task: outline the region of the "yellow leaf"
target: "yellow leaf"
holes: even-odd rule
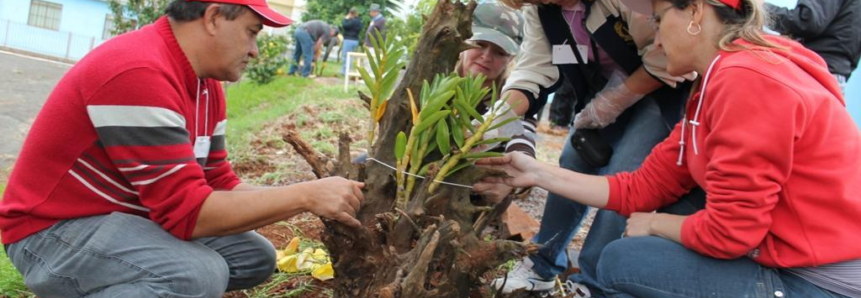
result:
[[[313,260],[308,260],[313,257],[313,248],[307,248],[297,255],[296,268],[300,270],[311,270],[314,263]]]
[[[297,267],[298,255],[290,255],[278,260],[277,265],[278,269],[283,272],[292,273],[298,272],[299,270]]]
[[[298,237],[294,237],[283,250],[285,255],[290,255],[295,254],[298,250],[298,249],[300,242],[300,238]]]
[[[322,266],[319,267],[313,271],[312,272],[312,277],[313,277],[319,280],[324,281],[329,280],[334,278],[334,272],[333,267],[331,262],[328,262]]]
[[[375,122],[379,122],[386,110],[387,104],[388,101],[383,101],[377,109],[375,117]]]
[[[408,88],[407,87],[407,91],[410,102],[410,106],[412,115],[412,121],[414,126],[418,124],[418,114],[417,109],[413,95],[410,89]]]
[[[319,248],[314,251],[313,256],[314,259],[320,261],[327,261],[328,259],[328,253],[324,250]]]

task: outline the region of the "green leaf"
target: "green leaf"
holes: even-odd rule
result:
[[[500,157],[504,155],[503,153],[497,152],[476,152],[474,153],[469,153],[464,155],[463,158],[466,159],[476,159],[492,157]]]
[[[482,123],[486,121],[485,120],[484,117],[477,112],[474,107],[467,106],[462,103],[457,102],[454,104],[465,111],[461,112],[466,112],[468,115]]]
[[[466,128],[471,132],[469,133],[474,134],[476,133],[476,129],[473,125],[470,120],[466,119],[469,117],[457,117],[458,122],[460,122],[461,126]]]
[[[507,124],[520,119],[519,117],[510,117],[506,119],[489,127],[487,131],[493,130],[501,127]]]
[[[415,129],[413,133],[419,133],[424,130],[433,125],[437,122],[444,117],[448,116],[452,112],[449,110],[444,110],[435,113],[425,119],[423,116],[420,122],[414,129]]]
[[[451,152],[450,143],[450,135],[447,123],[446,121],[437,121],[437,129],[436,138],[438,147],[441,153],[446,154]]]
[[[511,138],[503,137],[499,138],[496,138],[488,139],[477,142],[473,144],[473,148],[475,148],[482,145],[489,144],[506,142],[511,140]]]
[[[446,176],[446,177],[450,176],[455,173],[463,169],[473,165],[473,162],[468,161],[464,161],[456,166],[450,170]]]
[[[421,107],[420,108],[422,111],[426,107],[430,91],[430,89],[429,84],[427,80],[424,80],[423,83],[421,91],[420,100]]]
[[[378,70],[379,71],[378,65],[380,61],[372,55],[369,53],[370,49],[366,48],[366,55],[369,63],[370,71],[369,73],[373,73],[375,75],[374,78],[379,78]]]
[[[377,95],[376,92],[378,92],[374,87],[375,81],[371,78],[369,74],[364,68],[360,67],[359,66],[358,70],[363,80],[371,93],[372,97]]]
[[[426,175],[431,164],[433,164],[434,163],[429,163],[422,166],[422,167],[417,174],[421,176],[422,176]]]
[[[448,117],[448,122],[451,128],[451,132],[457,146],[457,148],[462,148],[465,141],[465,137],[463,131],[464,128],[458,125],[457,124],[456,120],[452,117]]]
[[[395,155],[397,160],[400,161],[403,157],[405,153],[407,140],[406,135],[404,131],[400,131],[402,132],[399,132],[396,139],[395,150]]]
[[[399,74],[396,70],[395,72],[386,73],[382,80],[381,88],[380,93],[381,91],[380,97],[384,100],[388,99],[394,91],[394,85],[397,81],[397,76],[398,78]]]
[[[441,109],[454,94],[454,91],[448,91],[438,95],[429,100],[427,106],[422,109],[420,113],[420,118],[423,119],[430,115],[430,114],[435,113]]]

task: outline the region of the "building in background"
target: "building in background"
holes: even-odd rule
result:
[[[300,21],[302,14],[306,12],[307,0],[266,0],[271,8],[288,17],[296,22]],[[287,35],[287,32],[291,30],[289,26],[288,27],[278,28],[265,27],[267,31],[273,34],[280,34]]]
[[[107,0],[1,0],[0,5],[0,48],[13,51],[26,52],[55,59],[70,61],[75,61],[81,58],[105,40],[112,37],[110,33],[113,27],[112,17]]]
[[[113,16],[107,0],[0,0],[0,49],[29,54],[46,58],[70,62],[78,61],[91,50],[113,36],[110,32],[114,29]],[[272,8],[298,21],[306,9],[306,0],[268,0]],[[287,34],[287,28],[268,32],[275,34]]]

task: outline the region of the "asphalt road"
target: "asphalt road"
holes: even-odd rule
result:
[[[4,171],[12,166],[19,153],[27,133],[39,111],[56,84],[70,67],[70,65],[34,59],[5,52],[0,52],[0,171]]]

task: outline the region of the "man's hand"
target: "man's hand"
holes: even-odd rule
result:
[[[538,174],[543,171],[541,163],[531,157],[519,152],[512,152],[500,157],[496,157],[481,159],[476,162],[476,165],[484,166],[505,171],[511,177],[502,178],[492,177],[486,178],[482,181],[474,185],[474,191],[479,192],[486,191],[495,188],[497,184],[501,184],[516,188],[519,187],[528,187],[535,186],[538,181]]]
[[[305,192],[308,196],[308,210],[316,215],[321,217],[335,220],[353,227],[359,228],[363,225],[355,217],[364,199],[362,191],[364,183],[357,182],[339,177],[330,177],[303,183]]]

